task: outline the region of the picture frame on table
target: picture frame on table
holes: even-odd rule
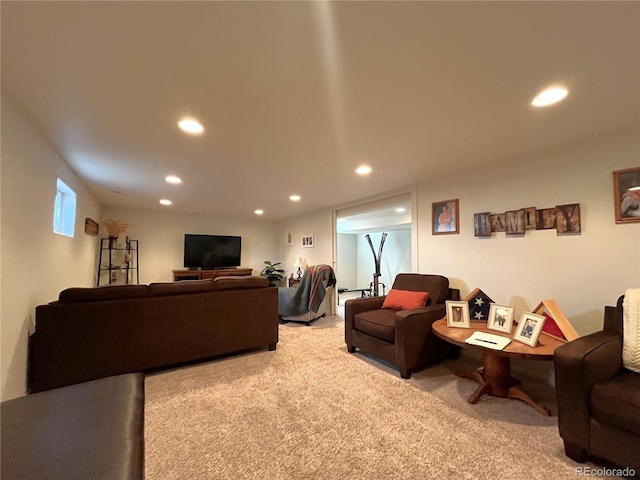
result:
[[[506,305],[491,303],[490,306],[487,327],[489,329],[505,333],[511,334],[513,323],[515,307],[510,305]]]
[[[613,172],[614,194],[615,220],[616,224],[640,222],[640,167],[635,167]]]
[[[432,235],[455,234],[459,234],[459,199],[451,199],[453,200],[448,200],[432,203]]]
[[[449,300],[445,302],[446,308],[447,326],[457,328],[470,328],[470,323],[469,304],[465,301],[451,301]]]
[[[538,338],[546,320],[544,316],[528,312],[523,312],[517,326],[512,339],[535,348],[537,344]]]

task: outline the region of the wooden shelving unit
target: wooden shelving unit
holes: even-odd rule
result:
[[[106,237],[101,239],[96,285],[105,284],[139,284],[139,246],[138,241],[126,237],[125,243],[123,247],[119,247],[116,239]]]

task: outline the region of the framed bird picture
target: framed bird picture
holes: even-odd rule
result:
[[[640,222],[640,167],[626,169],[613,172],[614,194],[615,220],[616,224]]]

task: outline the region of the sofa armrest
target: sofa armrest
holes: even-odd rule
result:
[[[345,319],[350,319],[352,323],[354,318],[358,314],[363,312],[382,308],[386,296],[379,296],[377,297],[372,297],[353,299],[347,300],[345,304]]]
[[[554,354],[554,360],[559,429],[562,439],[588,451],[589,445],[590,401],[590,393],[593,385],[611,379],[622,370],[622,337],[610,332],[600,331],[577,339],[557,348]]]
[[[444,304],[436,304],[428,306],[414,309],[405,310],[401,310],[396,313],[397,325],[396,323],[397,328],[414,328],[424,323],[431,325],[433,322],[442,318],[446,315],[446,309]]]
[[[396,315],[395,344],[400,350],[397,356],[398,359],[404,359],[408,365],[413,365],[417,363],[427,336],[431,331],[433,323],[446,315],[446,309],[444,304],[436,304],[430,306],[414,309],[398,311]]]

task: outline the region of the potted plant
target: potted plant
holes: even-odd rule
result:
[[[102,221],[101,224],[106,227],[108,234],[109,240],[109,244],[110,248],[114,248],[116,246],[117,240],[120,234],[125,232],[130,225],[126,223],[119,220],[108,219]]]
[[[284,269],[278,268],[279,265],[281,265],[281,262],[272,263],[272,262],[268,260],[264,262],[266,266],[262,271],[260,275],[268,278],[271,286],[280,286],[284,277]]]

